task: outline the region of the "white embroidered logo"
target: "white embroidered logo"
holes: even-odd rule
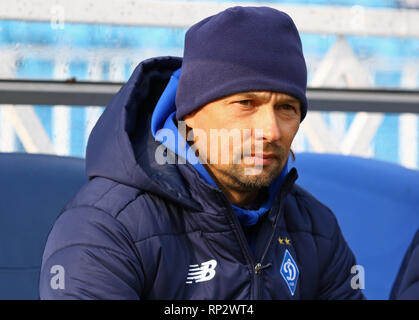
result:
[[[212,279],[215,275],[216,273],[215,269],[217,265],[217,261],[215,260],[208,260],[210,261],[203,262],[200,266],[197,264],[189,265],[189,267],[186,284],[199,283],[199,282],[208,281]]]

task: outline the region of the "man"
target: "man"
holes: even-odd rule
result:
[[[290,17],[284,13],[267,7],[234,7],[203,20],[190,28],[185,37],[184,58],[163,57],[146,60],[138,66],[129,80],[111,102],[91,133],[87,149],[86,164],[89,181],[61,213],[49,236],[44,253],[40,282],[41,299],[357,299],[364,297],[361,292],[350,287],[351,268],[356,262],[330,210],[294,183],[298,176],[295,169],[288,170],[288,158],[292,141],[307,111],[306,90],[307,73],[298,32]]]

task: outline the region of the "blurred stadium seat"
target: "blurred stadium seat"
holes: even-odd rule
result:
[[[39,274],[44,246],[48,234],[56,218],[64,206],[87,179],[85,176],[84,159],[48,155],[17,153],[0,153],[0,192],[1,196],[0,211],[0,299],[39,299],[38,288]]]
[[[419,225],[419,172],[402,167],[398,165],[371,159],[349,156],[326,154],[298,153],[294,165],[299,172],[298,184],[309,191],[332,210],[337,218],[345,238],[356,256],[358,265],[363,265],[365,273],[365,288],[364,293],[368,299],[388,299],[392,285],[395,279],[405,253]]]

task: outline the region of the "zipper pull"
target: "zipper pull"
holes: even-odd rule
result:
[[[255,274],[258,275],[261,273],[261,264],[259,263],[258,262],[255,266]]]
[[[267,264],[263,266],[262,267],[261,263],[257,263],[255,266],[255,274],[258,275],[262,273],[260,272],[264,269],[271,267],[273,265],[270,263]]]

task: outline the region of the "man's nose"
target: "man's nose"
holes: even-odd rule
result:
[[[280,127],[278,119],[274,112],[273,108],[270,107],[265,109],[263,113],[259,116],[261,116],[260,121],[260,128],[263,129],[263,139],[268,142],[274,142],[280,139],[281,134],[280,131]]]

